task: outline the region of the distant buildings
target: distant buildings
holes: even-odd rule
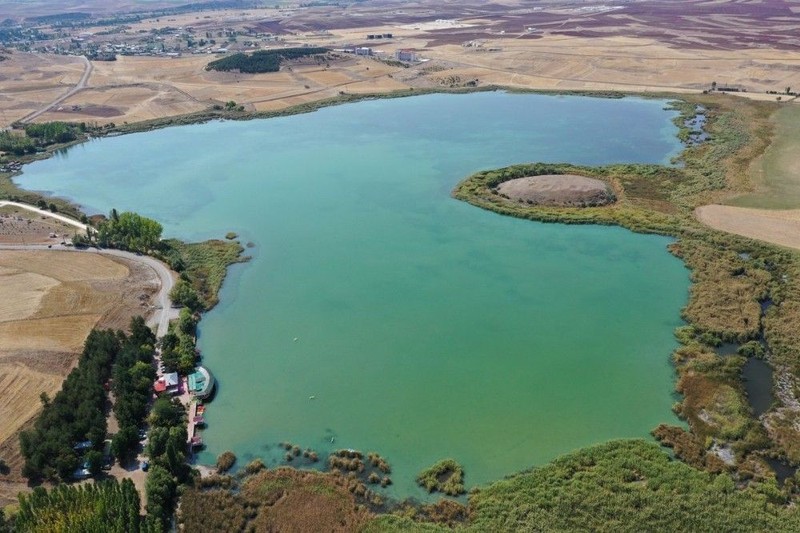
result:
[[[414,51],[410,49],[400,49],[395,52],[395,58],[400,61],[407,62],[416,62],[418,59]]]
[[[374,53],[373,49],[369,47],[346,46],[335,51],[339,51],[360,56],[372,56]]]

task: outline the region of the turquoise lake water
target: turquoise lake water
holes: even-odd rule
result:
[[[310,114],[243,122],[215,122],[97,140],[70,149],[66,154],[27,166],[18,184],[68,197],[96,212],[133,210],[162,221],[166,235],[191,240],[220,237],[230,230],[255,243],[252,262],[233,267],[222,291],[222,303],[202,320],[200,344],[205,363],[218,377],[221,390],[207,412],[206,463],[228,448],[244,462],[259,455],[275,465],[282,455],[276,444],[286,440],[324,452],[341,447],[380,452],[393,466],[391,495],[423,497],[413,478],[420,470],[445,456],[463,463],[471,487],[544,462],[576,448],[614,438],[643,437],[660,422],[673,423],[674,375],[669,361],[680,310],[687,300],[688,272],[666,249],[668,238],[640,235],[615,227],[548,225],[499,216],[452,199],[449,194],[458,181],[477,170],[530,161],[600,164],[619,162],[667,162],[681,150],[664,101],[629,98],[620,100],[497,93],[476,93],[368,101],[328,108]]]

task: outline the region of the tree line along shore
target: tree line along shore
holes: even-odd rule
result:
[[[661,426],[652,430],[658,441],[674,450],[675,462],[654,444],[640,441],[618,441],[575,452],[542,467],[471,491],[466,505],[449,499],[430,505],[397,504],[373,515],[367,501],[335,484],[322,491],[341,502],[353,528],[378,531],[456,527],[475,530],[504,530],[521,527],[633,530],[645,523],[671,528],[718,526],[730,530],[760,529],[797,530],[800,519],[795,507],[800,487],[794,475],[778,483],[766,460],[778,458],[790,465],[800,464],[800,439],[794,426],[800,412],[795,381],[800,372],[796,333],[800,318],[800,259],[795,252],[706,228],[694,219],[693,210],[699,206],[722,201],[751,189],[747,166],[769,146],[772,129],[770,118],[779,105],[720,95],[681,96],[673,105],[681,112],[679,126],[702,105],[709,141],[685,147],[677,166],[623,164],[600,167],[569,165],[526,164],[476,173],[457,185],[453,197],[502,214],[546,222],[619,225],[638,232],[668,235],[676,239],[669,249],[692,270],[690,296],[682,315],[687,324],[675,331],[679,346],[673,355],[680,398],[674,409],[689,427]],[[193,509],[214,502],[230,502],[244,525],[254,526],[253,501],[239,500],[238,483],[256,483],[267,493],[296,499],[297,508],[308,514],[309,486],[321,482],[281,470],[252,482],[247,472],[220,475],[219,483],[203,486],[190,473],[171,470],[182,461],[164,447],[165,460],[155,480],[168,489],[154,499],[167,516],[179,492],[191,490]],[[498,184],[521,176],[575,174],[603,180],[617,193],[614,204],[595,207],[544,207],[511,201],[495,193]],[[242,250],[171,242],[155,254],[184,270],[184,282],[202,305],[213,305],[228,263],[239,258]],[[752,415],[742,383],[742,367],[750,357],[764,358],[775,371],[775,405],[759,419]],[[185,118],[194,122],[216,117],[248,118],[233,111]],[[0,190],[0,197],[29,194],[14,188],[7,176]],[[313,104],[282,113],[303,112],[350,99],[344,95],[335,101]],[[49,499],[40,494],[27,502],[50,510]],[[178,419],[181,415],[159,405],[160,417]],[[172,120],[131,127],[148,129],[177,123]],[[730,356],[718,353],[722,343],[736,346]],[[121,488],[97,490],[114,498]],[[258,503],[276,511],[277,501]],[[147,527],[158,527],[159,519],[151,518]],[[188,516],[180,515],[182,525],[192,523]],[[671,495],[680,491],[682,505]]]

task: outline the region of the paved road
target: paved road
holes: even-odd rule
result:
[[[81,78],[77,84],[66,92],[44,107],[26,116],[19,120],[19,123],[26,124],[32,121],[38,117],[61,103],[86,87],[89,78],[93,70],[93,66],[89,60],[84,56],[80,56],[84,63],[84,72]]]

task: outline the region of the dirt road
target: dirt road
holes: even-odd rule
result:
[[[78,83],[73,87],[44,107],[26,116],[19,120],[20,124],[25,124],[29,123],[41,115],[55,107],[66,100],[86,87],[89,78],[94,68],[90,61],[84,56],[81,57],[85,64],[84,72]]]

